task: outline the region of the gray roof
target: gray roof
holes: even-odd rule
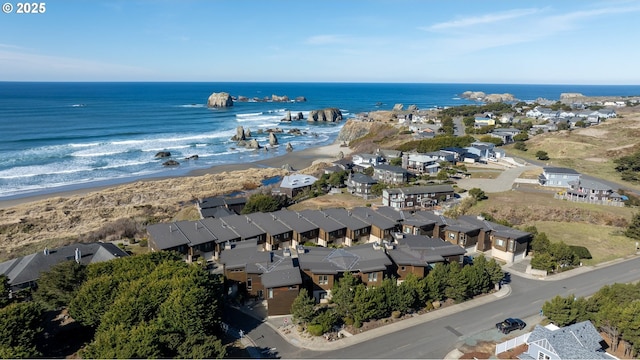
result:
[[[310,222],[306,219],[299,213],[294,211],[290,211],[284,209],[271,213],[283,222],[296,232],[300,234],[319,229],[319,227]]]
[[[332,208],[323,210],[323,212],[329,215],[333,219],[344,225],[347,229],[354,230],[358,230],[372,226],[370,224],[365,222],[354,216],[352,212],[342,208]]]
[[[228,226],[220,219],[214,218],[206,218],[200,221],[203,225],[213,233],[216,238],[215,243],[224,243],[230,241],[237,241],[241,240],[241,236]]]
[[[394,221],[399,222],[405,219],[402,213],[394,208],[389,206],[381,206],[375,208],[375,212],[376,212]]]
[[[318,180],[318,179],[310,175],[298,174],[293,174],[291,175],[284,176],[280,184],[280,188],[299,188],[303,187],[310,186]]]
[[[256,240],[242,242],[235,247],[221,253],[220,257],[220,261],[227,269],[240,268],[245,268],[248,274],[260,274],[262,285],[266,288],[274,288],[278,287],[298,285],[302,284],[302,280],[299,268],[295,265],[291,256],[285,256],[282,250],[278,251],[258,251]]]
[[[556,167],[545,167],[544,166],[543,171],[548,174],[550,173],[557,174],[572,174],[579,175],[579,174],[576,170],[568,168]]]
[[[337,249],[321,247],[303,247],[305,251],[300,251],[298,254],[299,265],[301,269],[310,271],[316,274],[336,274],[348,271],[353,272],[361,272],[363,273],[386,270],[392,263],[383,250],[375,250],[371,244],[364,244],[342,249]]]
[[[244,240],[254,238],[260,236],[265,235],[265,231],[260,228],[253,223],[252,220],[244,215],[234,215],[226,217],[220,218],[225,225],[229,227],[239,235]]]
[[[439,238],[432,238],[427,236],[406,234],[402,234],[402,238],[396,239],[398,246],[394,249],[387,250],[391,258],[399,265],[411,265],[418,266],[436,262],[443,262],[445,257],[462,255],[467,252],[463,247],[450,243]]]
[[[554,353],[561,359],[613,359],[603,351],[601,343],[603,339],[590,321],[584,321],[566,327],[554,330],[538,325],[534,329],[531,333],[527,341],[528,344],[544,341],[546,340]]]
[[[174,223],[188,240],[190,245],[198,245],[210,242],[215,242],[216,238],[214,234],[206,227],[199,221],[180,221]]]
[[[370,208],[366,207],[357,207],[352,209],[352,213],[357,217],[363,221],[377,227],[381,229],[392,229],[396,227],[398,223],[388,218],[377,213]]]
[[[588,179],[581,179],[577,181],[572,181],[568,183],[571,185],[575,185],[591,190],[602,190],[607,191],[612,190],[611,186],[609,186],[603,183],[596,181]]]
[[[214,207],[202,208],[200,211],[202,217],[205,218],[217,218],[236,214],[235,212],[223,206],[217,206],[219,207]]]
[[[74,261],[76,249],[78,249],[80,254],[80,263],[86,265],[92,263],[102,262],[121,257],[128,256],[126,252],[115,245],[111,243],[78,243],[54,249],[48,250],[48,255],[45,255],[44,251],[32,254],[0,263],[0,273],[6,275],[9,280],[9,284],[14,286],[37,280],[42,272],[48,271],[54,266],[65,261]]]
[[[352,175],[351,176],[351,181],[356,183],[363,184],[376,184],[378,181],[369,176],[362,173],[356,173]]]
[[[246,215],[249,218],[259,227],[265,231],[270,235],[273,236],[286,233],[293,230],[288,226],[279,220],[275,214],[257,212]]]
[[[170,249],[179,246],[189,244],[189,240],[181,230],[173,223],[158,223],[158,224],[147,225],[147,231],[151,239],[155,243],[159,250]]]
[[[455,223],[453,219],[435,213],[430,211],[416,211],[413,215],[424,219],[433,221],[439,226],[443,225],[447,225],[450,223]]]
[[[406,173],[407,171],[401,167],[385,164],[380,164],[378,165],[374,165],[374,171],[377,170],[402,174]]]
[[[200,209],[205,209],[210,208],[221,207],[225,205],[224,198],[223,196],[216,196],[212,197],[209,197],[205,198],[198,202],[198,205]]]
[[[450,185],[447,184],[443,185],[418,186],[400,188],[384,189],[390,194],[406,194],[404,195],[413,194],[439,193],[448,192],[454,192],[454,188]]]
[[[344,224],[338,222],[329,216],[330,215],[319,210],[304,210],[299,213],[306,219],[310,222],[317,226],[321,229],[327,232],[331,232],[347,228]]]

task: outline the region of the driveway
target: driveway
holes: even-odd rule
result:
[[[461,179],[456,182],[458,186],[465,189],[478,188],[482,189],[485,193],[493,193],[511,190],[514,182],[523,172],[538,168],[538,166],[532,165],[527,165],[520,167],[515,167],[507,168],[494,179],[475,179],[471,178],[467,179]]]

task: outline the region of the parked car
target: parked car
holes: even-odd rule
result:
[[[521,330],[525,328],[526,327],[526,323],[520,319],[514,318],[508,318],[503,321],[496,324],[496,328],[500,331],[505,334],[509,334],[511,331],[516,330]]]

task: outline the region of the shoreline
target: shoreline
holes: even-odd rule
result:
[[[0,209],[6,209],[51,198],[81,196],[139,182],[146,183],[176,178],[193,177],[199,177],[204,175],[264,168],[280,168],[288,163],[296,172],[304,169],[319,162],[329,162],[337,160],[337,156],[341,150],[346,157],[353,151],[347,147],[341,147],[337,140],[333,144],[307,148],[268,158],[247,163],[239,163],[215,165],[207,168],[192,170],[184,174],[173,176],[162,176],[129,180],[119,182],[115,180],[110,183],[102,185],[97,184],[84,186],[82,184],[70,185],[71,188],[62,190],[53,188],[49,191],[45,190],[41,193],[14,197],[4,200],[0,200]]]

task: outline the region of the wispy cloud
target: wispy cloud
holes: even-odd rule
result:
[[[304,40],[305,44],[316,45],[339,44],[343,44],[349,42],[348,37],[343,35],[338,35],[325,34],[319,35],[312,36]]]
[[[485,14],[480,16],[468,17],[435,24],[427,27],[420,27],[424,30],[440,30],[462,28],[483,24],[490,24],[523,17],[535,14],[541,12],[541,9],[533,8],[527,9],[517,9],[490,14]]]
[[[49,80],[58,80],[82,78],[89,78],[97,80],[112,80],[114,76],[120,78],[143,78],[151,73],[148,69],[132,66],[75,58],[46,55],[27,52],[16,46],[0,44],[0,77],[17,81],[28,80],[32,77],[38,77]]]

